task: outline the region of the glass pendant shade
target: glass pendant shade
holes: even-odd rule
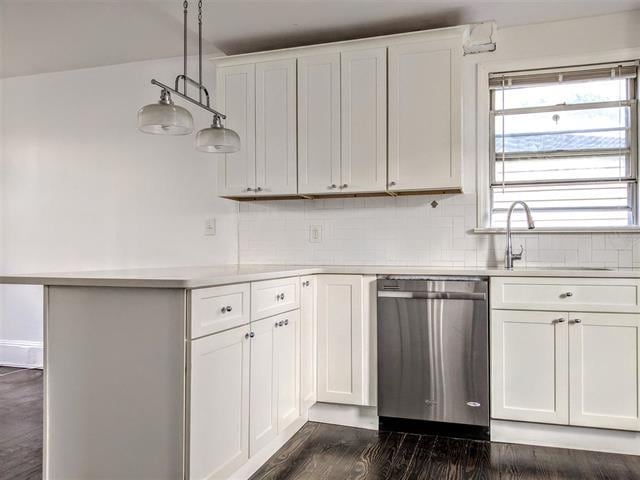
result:
[[[215,116],[211,127],[198,131],[196,138],[196,150],[208,153],[233,153],[240,150],[240,138],[236,132],[230,129],[227,129],[222,126],[221,117]]]
[[[193,118],[190,112],[186,109],[180,106],[175,106],[168,91],[163,90],[161,94],[161,98],[158,103],[145,106],[138,111],[138,129],[145,133],[159,135],[186,135],[193,133]]]

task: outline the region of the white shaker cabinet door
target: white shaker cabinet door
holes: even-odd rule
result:
[[[315,276],[305,276],[300,278],[301,284],[300,304],[301,356],[301,406],[302,410],[308,410],[316,401],[316,357],[317,353],[316,342],[317,319],[316,312],[316,283]]]
[[[249,325],[237,328],[191,341],[189,432],[189,478],[195,480],[226,478],[248,460],[249,434],[249,362],[250,358]]]
[[[640,314],[571,313],[569,330],[570,366],[570,425],[640,431],[639,401],[638,397],[640,360]]]
[[[296,310],[287,313],[272,317],[276,331],[275,338],[278,378],[278,431],[281,432],[299,418],[300,414],[300,311]]]
[[[275,329],[271,319],[265,319],[251,324],[251,358],[250,391],[250,437],[249,442],[250,456],[253,456],[273,439],[278,433],[277,405],[278,401],[278,386]]]
[[[460,67],[461,47],[459,39],[392,46],[388,49],[389,75],[389,167],[388,178],[390,191],[422,191],[446,189],[451,190],[461,190],[461,96]]]
[[[296,59],[283,60],[257,63],[255,67],[256,85],[256,196],[293,195],[297,193],[297,125],[296,108],[297,96]]]
[[[491,310],[491,388],[492,418],[556,424],[568,424],[568,314],[564,312],[551,312]]]
[[[342,128],[341,143],[342,148],[341,163],[341,178],[339,188],[342,193],[352,193],[385,191],[387,184],[387,87],[386,48],[345,51],[341,56],[341,124]]]
[[[360,405],[365,404],[367,370],[365,366],[365,355],[367,338],[365,324],[365,316],[363,304],[363,277],[359,275],[317,275],[318,339],[318,360],[317,401],[324,402]]]
[[[244,196],[254,196],[256,160],[255,155],[255,115],[256,111],[255,94],[255,64],[248,64],[238,66],[218,67],[216,72],[217,82],[217,95],[216,107],[227,116],[224,125],[239,134],[241,147],[238,152],[226,154],[215,154],[218,165],[218,195],[239,197]]]
[[[340,179],[340,53],[332,53],[298,58],[298,139],[299,143],[298,164],[298,191],[302,194],[322,194],[341,193],[338,187]]]

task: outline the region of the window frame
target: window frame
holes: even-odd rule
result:
[[[477,63],[477,115],[476,160],[477,186],[476,190],[477,202],[477,227],[473,230],[477,233],[502,233],[505,229],[491,226],[492,191],[491,186],[495,169],[495,157],[494,128],[491,93],[489,85],[491,75],[502,72],[513,72],[533,70],[552,71],[566,69],[570,66],[607,64],[637,61],[640,57],[640,49],[628,49],[623,51],[550,59],[543,58],[523,61]],[[539,227],[532,231],[520,230],[531,233],[552,232],[582,233],[587,232],[621,232],[640,231],[640,200],[639,155],[638,145],[640,141],[639,108],[640,77],[631,83],[636,87],[630,93],[631,106],[630,111],[632,126],[637,130],[630,137],[629,174],[636,178],[629,183],[634,190],[631,194],[631,207],[634,223],[626,226],[602,227]],[[528,182],[532,185],[536,182]]]

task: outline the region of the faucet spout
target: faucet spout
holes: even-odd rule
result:
[[[506,238],[505,261],[505,269],[513,269],[513,261],[522,259],[523,251],[522,246],[519,253],[514,254],[512,249],[511,226],[511,218],[514,208],[519,205],[523,207],[526,215],[528,229],[531,230],[535,228],[535,224],[529,207],[524,201],[514,201],[508,209],[506,227]]]

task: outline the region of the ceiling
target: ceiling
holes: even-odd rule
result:
[[[541,0],[535,1],[437,0],[204,0],[204,51],[208,54],[233,54],[455,25],[495,19],[500,27],[604,14],[640,8],[640,0]],[[182,0],[0,0],[0,31],[2,42],[1,77],[8,77],[178,56],[182,54]],[[194,53],[197,43],[195,9],[197,0],[191,0],[190,53]]]

